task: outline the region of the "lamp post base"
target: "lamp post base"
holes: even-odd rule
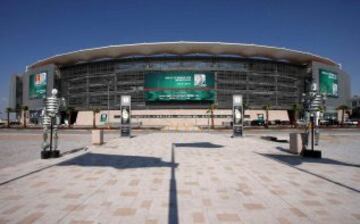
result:
[[[301,153],[301,156],[308,158],[319,158],[319,160],[322,156],[322,154],[320,150],[313,150],[303,149]]]
[[[60,151],[58,150],[53,150],[51,151],[47,150],[43,151],[45,150],[41,151],[41,159],[57,158],[61,157],[60,156]]]
[[[58,150],[52,150],[51,153],[51,158],[59,158],[60,156],[60,151]]]
[[[51,156],[50,151],[44,150],[42,151],[41,152],[41,159],[49,159]]]

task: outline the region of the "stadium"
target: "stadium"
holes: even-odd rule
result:
[[[252,44],[213,42],[167,42],[113,45],[104,47],[87,49],[56,55],[36,62],[26,67],[25,73],[12,76],[9,97],[10,108],[16,109],[27,105],[30,121],[34,123],[38,122],[44,98],[53,88],[57,88],[61,97],[64,97],[73,115],[69,121],[75,125],[92,125],[93,110],[101,110],[96,115],[97,125],[119,123],[120,95],[131,95],[133,122],[139,125],[165,127],[171,129],[190,129],[209,124],[209,105],[216,105],[214,112],[216,125],[224,125],[231,120],[232,95],[241,94],[247,109],[245,115],[248,120],[266,119],[267,113],[270,121],[290,121],[292,117],[291,112],[296,104],[301,104],[302,94],[308,90],[311,82],[315,82],[320,92],[327,96],[325,118],[329,119],[338,117],[336,109],[339,105],[350,105],[350,80],[339,64],[330,59],[310,53],[275,47]],[[270,109],[268,113],[264,112],[264,107]]]

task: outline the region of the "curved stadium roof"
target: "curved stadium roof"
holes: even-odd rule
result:
[[[312,61],[319,62],[328,65],[338,66],[338,64],[330,59],[313,54],[284,48],[280,48],[262,45],[235,43],[211,42],[187,42],[182,41],[178,42],[166,42],[144,43],[130,44],[112,45],[103,47],[86,49],[66,53],[53,56],[36,62],[28,67],[32,68],[50,64],[60,65],[75,64],[81,62],[90,62],[96,60],[121,58],[135,56],[147,56],[167,54],[179,55],[200,54],[207,54],[216,56],[229,55],[237,56],[245,58],[266,58],[271,60],[286,61],[298,64],[306,64]]]

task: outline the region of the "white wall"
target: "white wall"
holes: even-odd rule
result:
[[[201,125],[207,125],[211,121],[206,118],[133,118],[132,122],[138,123],[142,122],[143,125],[156,126],[186,127]],[[133,110],[132,113],[134,115],[206,115],[206,109],[194,109],[189,110],[183,109],[158,109],[156,110]],[[75,125],[92,125],[93,119],[93,111],[79,111]],[[274,120],[289,121],[288,114],[286,110],[269,110],[269,120]],[[245,120],[255,120],[258,118],[257,114],[263,114],[266,120],[266,110],[246,110],[244,115],[250,115],[250,118]],[[110,119],[109,122],[112,123],[119,123],[121,118],[114,118],[114,116],[120,116],[120,110],[111,110],[109,114]],[[96,114],[96,125],[104,125],[104,122],[100,122],[100,117],[102,113],[108,114],[108,110],[103,110]],[[215,118],[215,125],[221,125],[225,122],[230,122],[232,118]],[[219,109],[214,111],[214,115],[231,115],[231,110],[223,110]]]

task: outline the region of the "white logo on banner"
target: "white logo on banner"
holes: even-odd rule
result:
[[[35,85],[41,85],[45,84],[46,80],[46,73],[44,72],[42,73],[36,74],[35,77]]]
[[[197,87],[197,86],[201,87],[205,87],[207,86],[206,83],[206,75],[204,74],[194,74],[194,86]]]

